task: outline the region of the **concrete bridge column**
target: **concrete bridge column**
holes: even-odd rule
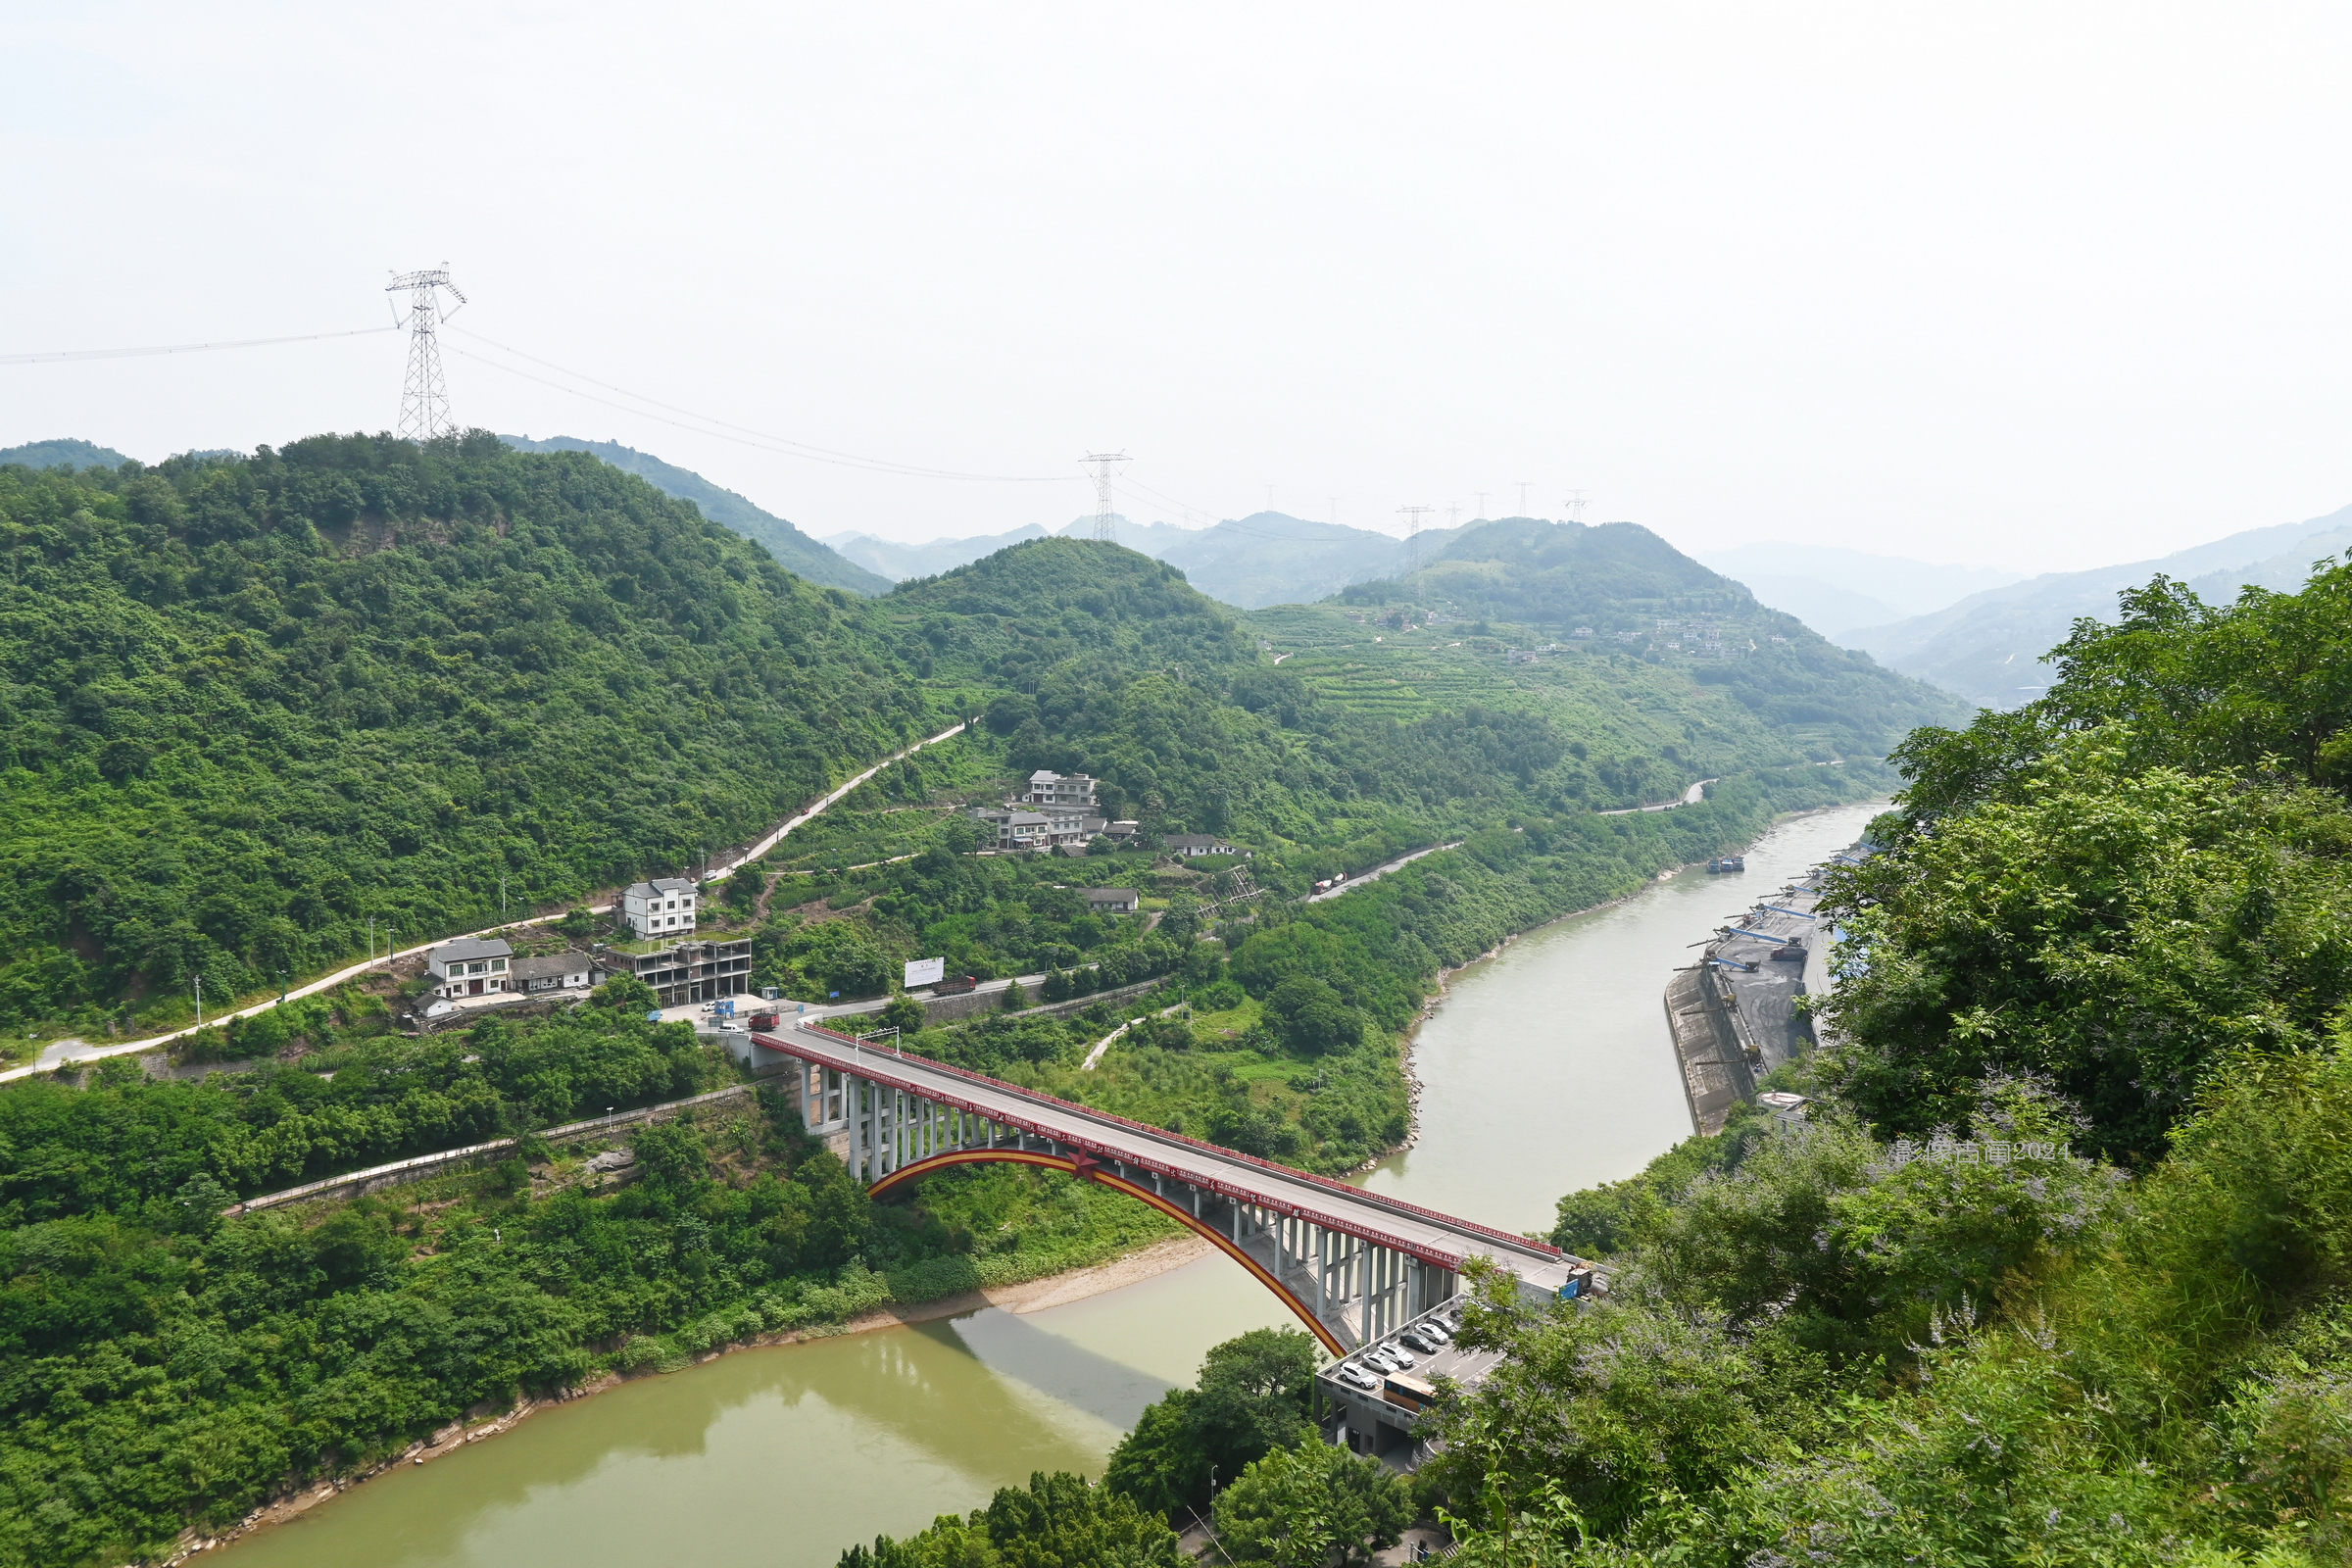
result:
[[[1315,1226],[1315,1275],[1314,1311],[1319,1320],[1326,1318],[1328,1313],[1329,1231],[1320,1226]]]
[[[849,1113],[849,1173],[862,1185],[865,1181],[865,1087],[846,1072],[842,1076],[842,1105]]]

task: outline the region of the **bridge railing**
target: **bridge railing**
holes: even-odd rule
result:
[[[1502,1242],[1513,1248],[1550,1257],[1565,1257],[1565,1252],[1550,1244],[1446,1214],[1384,1195],[1378,1195],[1326,1176],[1300,1170],[1077,1102],[1068,1101],[928,1056],[916,1056],[924,1066],[978,1084],[1200,1151],[1223,1159],[1273,1172],[1364,1202],[1461,1231]],[[858,1039],[816,1022],[800,1027],[855,1047]],[[1366,1239],[1418,1254],[1428,1249],[1396,1239],[1367,1235]],[[1225,1194],[1262,1201],[1262,1195],[1242,1191]],[[1104,1150],[1114,1157],[1123,1157],[1115,1151]],[[1279,1200],[1266,1206],[1283,1207]],[[979,1107],[963,1107],[984,1114]]]

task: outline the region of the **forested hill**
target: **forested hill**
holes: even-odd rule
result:
[[[743,839],[936,719],[858,600],[793,579],[759,548],[587,454],[519,455],[479,433],[423,447],[363,436],[311,438],[247,460],[188,461],[71,473],[0,468],[0,523],[9,573],[0,593],[0,753],[10,808],[1,829],[0,1012],[33,1018],[86,1000],[184,993],[198,972],[213,996],[236,995],[362,951],[368,916],[420,938],[494,920],[502,875],[514,908],[564,898]]]
[[[924,673],[1002,689],[986,710],[988,728],[1006,739],[1010,767],[1088,771],[1105,779],[1104,805],[1159,830],[1228,832],[1259,845],[1336,845],[1389,834],[1423,843],[1445,831],[1514,810],[1576,811],[1680,793],[1690,764],[1611,738],[1599,753],[1549,715],[1469,702],[1401,722],[1349,710],[1265,660],[1225,608],[1191,588],[1177,569],[1110,544],[1051,537],[1018,545],[956,571],[903,586],[880,606],[925,647]],[[1610,771],[1619,745],[1632,767]]]
[[[894,784],[907,801],[1046,765],[1105,778],[1104,804],[1157,831],[1230,832],[1264,850],[1310,849],[1349,865],[1488,824],[1667,800],[1699,775],[1773,774],[1844,756],[1854,763],[1832,793],[1868,790],[1871,750],[1759,711],[1681,666],[1621,657],[1590,689],[1531,706],[1497,683],[1399,715],[1367,711],[1272,662],[1233,616],[1166,565],[1110,544],[1043,538],[870,601],[796,579],[754,544],[586,452],[520,453],[480,432],[420,447],[384,438],[320,436],[248,458],[192,458],[77,472],[0,468],[8,580],[0,595],[0,747],[13,809],[1,830],[0,1019],[101,1026],[157,998],[248,996],[365,953],[369,919],[412,942],[486,926],[508,911],[549,906],[743,841],[897,746],[979,708],[988,717],[977,753],[950,770]]]
[[[122,454],[80,439],[62,438],[33,442],[8,448],[0,448],[0,466],[16,465],[38,468],[66,466],[81,467],[118,466],[128,461]]]
[[[1924,682],[1878,665],[1868,655],[1836,647],[1789,615],[1760,605],[1743,586],[1692,561],[1654,534],[1632,523],[1561,524],[1519,518],[1468,527],[1426,565],[1400,577],[1357,584],[1323,605],[1273,607],[1244,616],[1298,679],[1345,707],[1400,716],[1471,702],[1551,715],[1567,731],[1621,759],[1649,754],[1713,773],[1788,760],[1883,755],[1915,726],[1963,719],[1969,705]]]
[[[698,474],[615,442],[599,442],[560,436],[537,441],[526,436],[503,435],[498,439],[519,451],[533,453],[575,451],[588,453],[618,468],[643,477],[667,496],[694,503],[706,516],[766,548],[786,568],[823,586],[838,587],[868,596],[888,591],[891,580],[861,566],[736,492],[727,490]]]
[[[1793,617],[1761,609],[1747,589],[1700,564],[1646,528],[1627,521],[1591,525],[1514,518],[1467,528],[1423,567],[1402,580],[1358,584],[1341,596],[1350,602],[1380,602],[1409,587],[1413,596],[1453,602],[1463,612],[1565,630],[1579,623],[1607,631],[1649,627],[1657,617],[1769,615],[1777,632],[1802,628]]]

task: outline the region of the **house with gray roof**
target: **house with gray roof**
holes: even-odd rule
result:
[[[450,941],[428,951],[426,965],[436,998],[453,998],[500,993],[508,990],[513,948],[504,940],[466,937]]]

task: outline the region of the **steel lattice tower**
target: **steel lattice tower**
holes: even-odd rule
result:
[[[1100,541],[1116,543],[1115,524],[1111,499],[1112,464],[1128,461],[1127,455],[1122,452],[1114,454],[1090,453],[1084,461],[1097,466],[1094,478],[1098,499],[1093,537]]]
[[[437,325],[456,312],[442,312],[436,290],[447,289],[463,308],[467,299],[455,285],[445,263],[442,268],[395,274],[386,291],[389,295],[406,292],[411,296],[408,314],[402,323],[410,328],[411,344],[396,434],[402,438],[422,442],[454,430],[437,340]]]
[[[1421,528],[1423,516],[1435,509],[1427,506],[1406,506],[1396,510],[1407,518],[1406,552],[1408,563],[1408,575],[1417,574],[1419,567],[1419,554],[1418,535]]]

